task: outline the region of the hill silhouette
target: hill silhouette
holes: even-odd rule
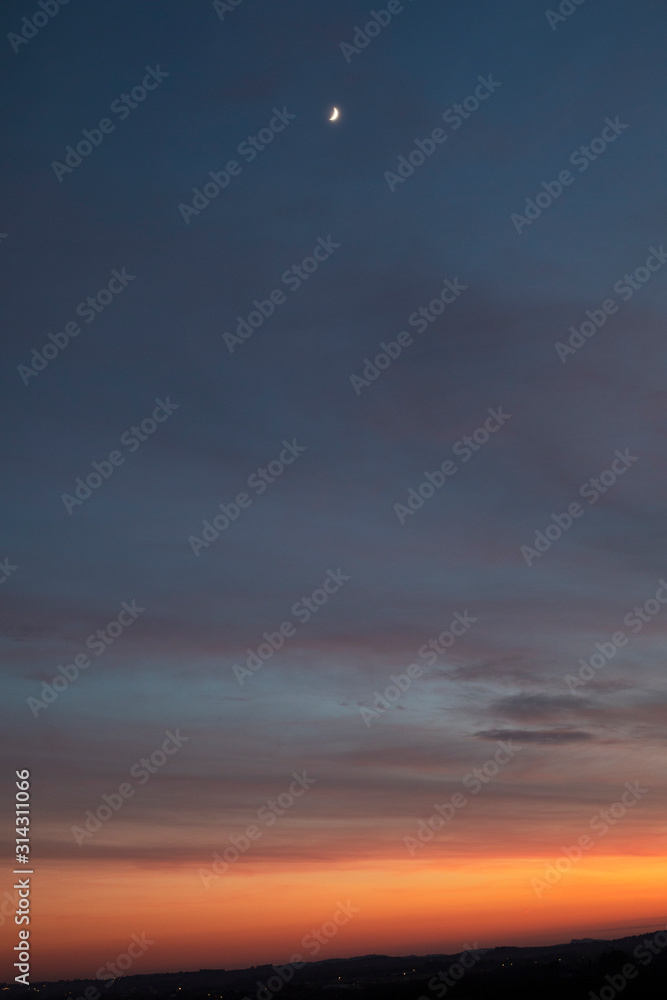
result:
[[[462,953],[396,957],[377,955],[328,959],[304,964],[298,969],[288,965],[265,965],[233,970],[217,969],[125,976],[112,980],[74,980],[32,984],[29,988],[6,983],[7,1000],[20,996],[24,1000],[101,1000],[121,997],[136,1000],[282,1000],[442,1000],[446,997],[456,1000],[532,1000],[536,997],[545,1000],[612,1000],[622,992],[625,1000],[650,1000],[663,994],[667,967],[667,932],[659,930],[613,940],[575,939],[566,944],[527,947],[503,946],[485,949],[475,941]]]

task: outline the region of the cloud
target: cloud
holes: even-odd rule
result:
[[[579,715],[589,711],[591,704],[590,699],[584,696],[577,699],[572,695],[552,695],[541,693],[529,693],[524,692],[496,700],[491,706],[490,710],[512,720],[522,721],[546,721],[550,719],[573,715]]]
[[[474,734],[477,738],[492,741],[514,739],[519,742],[552,745],[585,742],[593,739],[593,735],[583,730],[563,729],[539,730],[518,730],[510,729],[502,730],[497,729],[478,732]]]

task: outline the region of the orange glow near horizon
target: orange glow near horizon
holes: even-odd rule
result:
[[[30,925],[33,954],[32,981],[95,976],[98,969],[125,951],[135,933],[154,942],[125,974],[283,964],[298,952],[306,961],[374,953],[398,955],[457,952],[477,942],[480,947],[556,943],[575,937],[618,937],[666,926],[663,886],[667,870],[666,859],[642,856],[584,858],[538,899],[530,881],[544,873],[544,858],[458,859],[449,870],[436,865],[378,862],[361,868],[293,866],[291,870],[260,865],[220,877],[204,889],[196,866],[137,868],[120,865],[45,864],[33,877],[34,914]],[[304,937],[331,920],[339,902],[359,909],[319,950]],[[5,934],[12,939],[17,931],[11,916],[5,920]],[[10,982],[14,975],[8,963],[2,974]]]

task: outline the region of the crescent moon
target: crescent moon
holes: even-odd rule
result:
[[[338,119],[339,115],[339,111],[337,107],[334,107],[333,110],[332,114],[329,119],[329,121],[334,121]]]

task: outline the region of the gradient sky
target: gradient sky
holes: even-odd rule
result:
[[[474,940],[486,947],[628,933],[665,925],[665,609],[654,600],[664,576],[664,328],[667,265],[626,300],[612,287],[667,242],[664,190],[665,4],[590,0],[552,28],[541,2],[413,0],[348,62],[341,49],[370,18],[370,3],[245,0],[221,19],[211,3],[74,1],[15,52],[7,39],[1,65],[5,106],[0,261],[6,281],[2,399],[6,412],[2,552],[14,570],[1,585],[4,674],[2,780],[11,806],[14,768],[33,772],[33,977],[90,976],[144,931],[153,942],[132,973],[283,962],[348,899],[359,911],[318,956],[456,951]],[[26,386],[18,370],[122,267],[135,278]],[[34,716],[28,703],[132,600],[145,611],[54,700]],[[372,384],[355,393],[349,377],[404,329],[415,339]],[[179,206],[234,157],[243,167],[216,199],[186,224]],[[253,503],[197,556],[188,539],[244,489]],[[277,287],[287,298],[233,354],[222,337]],[[458,791],[468,799],[453,819],[412,855],[403,840]],[[576,500],[584,513],[529,567],[520,550]],[[519,234],[510,217],[568,167],[575,180]],[[554,346],[611,297],[620,308],[563,363]],[[233,668],[287,620],[296,627],[279,651],[240,685]],[[448,138],[392,192],[384,175],[438,126]],[[70,514],[61,498],[118,448],[126,461]],[[52,165],[107,115],[116,128],[59,182]],[[458,471],[402,524],[395,508],[448,458]],[[571,691],[565,679],[619,630],[629,641],[585,685]],[[422,334],[407,324],[410,315],[436,297],[447,277],[467,288]],[[252,823],[262,834],[228,870],[205,886],[200,872]],[[411,662],[424,669],[391,709],[366,724],[362,713]],[[135,794],[79,846],[72,830],[129,780]],[[512,416],[466,463],[451,450],[499,407]],[[540,897],[531,883],[587,832],[595,843]],[[120,437],[168,397],[178,408],[132,454]],[[188,741],[143,784],[129,770],[179,728]],[[316,782],[269,827],[257,814],[304,770]],[[306,449],[260,496],[246,482],[281,453],[284,439]],[[168,75],[123,121],[109,106],[158,65]],[[578,492],[627,449],[637,459],[593,505]],[[251,162],[236,152],[241,142],[268,125],[278,108],[296,116]],[[476,795],[461,784],[510,738],[520,749]],[[330,569],[350,577],[305,624],[292,606],[321,586]],[[294,291],[280,277],[312,253],[320,237],[341,245]],[[491,75],[500,86],[455,130],[442,116]],[[627,781],[647,790],[604,834],[591,832],[591,819],[620,799]],[[583,172],[569,155],[601,134],[608,117],[627,126]],[[449,627],[457,611],[477,620],[430,665],[418,650]],[[5,38],[38,5],[6,0],[1,17]],[[4,907],[2,974],[9,978],[16,931]],[[644,602],[658,609],[635,633],[623,618]],[[12,816],[8,813],[3,891],[11,890]]]

